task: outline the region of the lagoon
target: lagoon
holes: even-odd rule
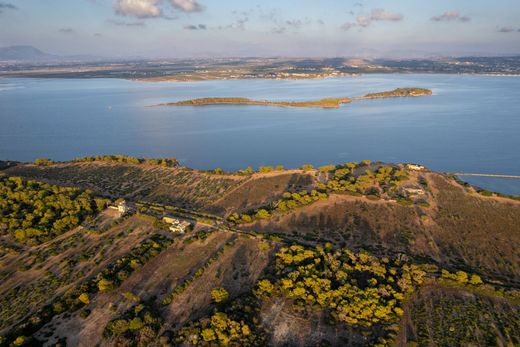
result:
[[[520,175],[520,77],[459,75],[370,75],[313,80],[259,80],[213,81],[185,83],[155,83],[110,79],[60,79],[0,78],[0,159],[31,161],[39,157],[49,157],[55,160],[66,160],[81,156],[121,153],[136,156],[163,157],[177,157],[183,165],[199,169],[212,169],[216,167],[232,170],[263,165],[282,165],[294,168],[306,163],[320,165],[368,159],[390,162],[418,162],[436,171],[456,172],[494,173]],[[204,97],[244,97],[258,100],[301,101],[332,97],[353,97],[403,87],[432,88],[434,95],[428,97],[363,100],[334,109],[300,109],[242,105],[225,105],[198,107],[146,107],[150,105]],[[470,183],[500,192],[520,195],[520,180],[485,178],[464,178]]]

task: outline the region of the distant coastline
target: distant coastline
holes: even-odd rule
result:
[[[227,105],[251,105],[283,107],[298,108],[338,108],[343,104],[345,104],[360,100],[369,99],[391,98],[398,97],[415,97],[432,95],[431,89],[417,88],[398,88],[390,91],[375,93],[371,93],[358,97],[332,98],[325,98],[317,100],[301,101],[281,101],[253,100],[248,98],[236,97],[223,97],[201,98],[179,101],[178,102],[164,103],[151,106],[204,106]]]

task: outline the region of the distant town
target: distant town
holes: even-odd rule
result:
[[[154,60],[86,61],[81,59],[59,60],[33,60],[13,59],[3,60],[0,55],[0,77],[72,78],[118,78],[153,82],[164,81],[175,82],[213,80],[259,79],[318,79],[366,74],[409,73],[479,74],[502,75],[520,75],[520,56],[502,57],[469,57],[407,60],[330,58],[319,59],[257,58],[185,59]]]

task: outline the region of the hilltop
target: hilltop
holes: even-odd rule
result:
[[[46,53],[32,46],[26,46],[20,45],[18,46],[0,47],[0,61],[4,60],[9,61],[36,61],[54,59],[56,56]]]
[[[43,159],[34,164],[12,163],[0,173],[0,232],[0,308],[0,334],[5,344],[15,341],[18,345],[41,343],[77,346],[214,345],[251,346],[274,345],[331,346],[390,345],[511,345],[520,344],[520,200],[480,191],[444,174],[433,172],[419,165],[395,164],[367,161],[287,170],[280,167],[248,168],[235,172],[193,170],[182,166],[173,159],[158,160],[115,156],[105,156],[58,163]],[[185,234],[170,230],[166,216],[190,222]],[[122,213],[111,207],[123,198],[132,209]]]

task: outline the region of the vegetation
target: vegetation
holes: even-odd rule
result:
[[[111,263],[95,276],[73,287],[36,311],[12,328],[7,336],[7,341],[14,341],[17,336],[31,336],[56,315],[64,313],[70,313],[84,308],[98,292],[110,292],[116,290],[125,279],[129,277],[132,273],[142,267],[147,261],[156,256],[173,242],[170,238],[156,234],[138,244],[127,253]],[[7,302],[13,303],[23,299],[36,290],[41,291],[47,294],[55,292],[59,286],[68,285],[75,281],[74,273],[68,271],[66,276],[60,277],[51,272],[39,281],[36,285],[25,288],[15,288],[1,299],[2,318],[11,316],[12,312],[7,311]],[[80,314],[88,317],[88,310]],[[27,299],[23,302],[27,307]],[[30,312],[28,307],[25,314]]]
[[[185,291],[193,281],[202,276],[207,268],[221,257],[227,249],[230,249],[236,241],[236,239],[227,242],[223,248],[219,250],[216,254],[209,259],[207,261],[203,266],[197,269],[193,272],[191,276],[186,279],[179,285],[168,295],[163,299],[162,304],[166,306],[171,304],[175,298]],[[223,288],[218,288],[211,292],[213,300],[218,303],[226,300],[229,296],[228,292]],[[203,234],[203,238],[207,235]],[[194,236],[198,238],[198,235]],[[194,239],[192,238],[190,241]]]
[[[179,345],[184,344],[196,346],[234,346],[238,347],[259,346],[266,346],[265,332],[261,329],[257,319],[258,309],[258,304],[254,298],[248,296],[234,301],[230,304],[217,310],[209,316],[188,324],[180,329],[174,336],[174,341]]]
[[[228,291],[223,288],[217,288],[213,290],[212,289],[211,294],[212,299],[215,303],[219,303],[227,301],[229,299],[229,295]]]
[[[259,297],[266,297],[279,293],[293,300],[300,305],[313,305],[330,311],[334,319],[349,325],[363,327],[370,327],[376,324],[387,326],[391,323],[395,323],[404,312],[401,306],[402,301],[407,293],[411,293],[415,288],[423,282],[426,274],[420,267],[408,264],[397,259],[393,260],[386,258],[379,259],[364,252],[355,253],[347,249],[332,251],[331,246],[319,247],[308,249],[298,245],[288,247],[284,247],[277,254],[276,268],[277,282],[271,283],[266,279],[260,281],[256,292]]]
[[[371,162],[363,162],[361,163],[349,163],[337,166],[330,172],[332,176],[325,185],[326,190],[333,192],[344,192],[365,194],[378,196],[387,192],[392,191],[408,178],[406,171],[397,167],[383,165],[378,167],[374,167],[374,172],[370,170],[371,166]],[[357,172],[364,170],[363,174]]]
[[[139,165],[100,165],[96,162],[87,161],[48,166],[38,166],[18,165],[9,169],[7,173],[12,176],[20,176],[42,181],[53,181],[65,186],[71,185],[86,189],[92,189],[98,194],[115,198],[123,197],[129,200],[151,202],[183,208],[199,210],[204,206],[211,204],[225,193],[241,182],[241,178],[224,176],[208,175],[181,167],[169,168],[161,166]]]
[[[5,226],[5,232],[18,242],[34,245],[47,241],[77,226],[88,216],[94,215],[104,209],[109,200],[94,197],[90,191],[84,191],[74,188],[64,188],[30,180],[26,180],[18,177],[0,177],[0,224]]]
[[[405,335],[409,338],[401,343],[413,346],[515,346],[520,343],[520,307],[503,300],[497,300],[486,296],[474,295],[468,292],[435,286],[421,290],[410,304],[410,315],[412,319],[409,327],[405,327]]]
[[[398,88],[391,91],[376,93],[371,93],[367,94],[362,98],[367,99],[381,98],[398,97],[412,97],[419,96],[432,95],[432,91],[428,89],[420,88]]]
[[[323,108],[338,108],[341,104],[350,102],[350,98],[327,98],[318,100],[304,101],[261,101],[244,98],[222,97],[224,98],[205,98],[195,99],[164,104],[158,106],[198,106],[221,105],[250,105],[273,106],[284,107],[307,108],[314,107]]]
[[[274,214],[278,214],[286,212],[296,208],[308,205],[319,200],[327,199],[328,196],[326,192],[319,190],[312,190],[311,192],[303,191],[296,193],[285,192],[282,196],[282,199],[275,201],[271,205],[243,214],[234,213],[229,216],[227,220],[235,224],[249,223],[255,220],[266,219],[270,218]]]
[[[179,164],[178,160],[174,158],[160,158],[156,159],[152,158],[141,158],[124,155],[101,155],[103,156],[84,157],[75,159],[74,162],[91,162],[96,161],[112,163],[120,163],[136,165],[158,165],[166,167],[177,167]]]
[[[139,303],[126,311],[119,317],[110,321],[106,326],[104,330],[103,336],[113,340],[114,345],[121,346],[133,346],[142,347],[149,346],[154,340],[163,321],[160,315],[145,303]]]

